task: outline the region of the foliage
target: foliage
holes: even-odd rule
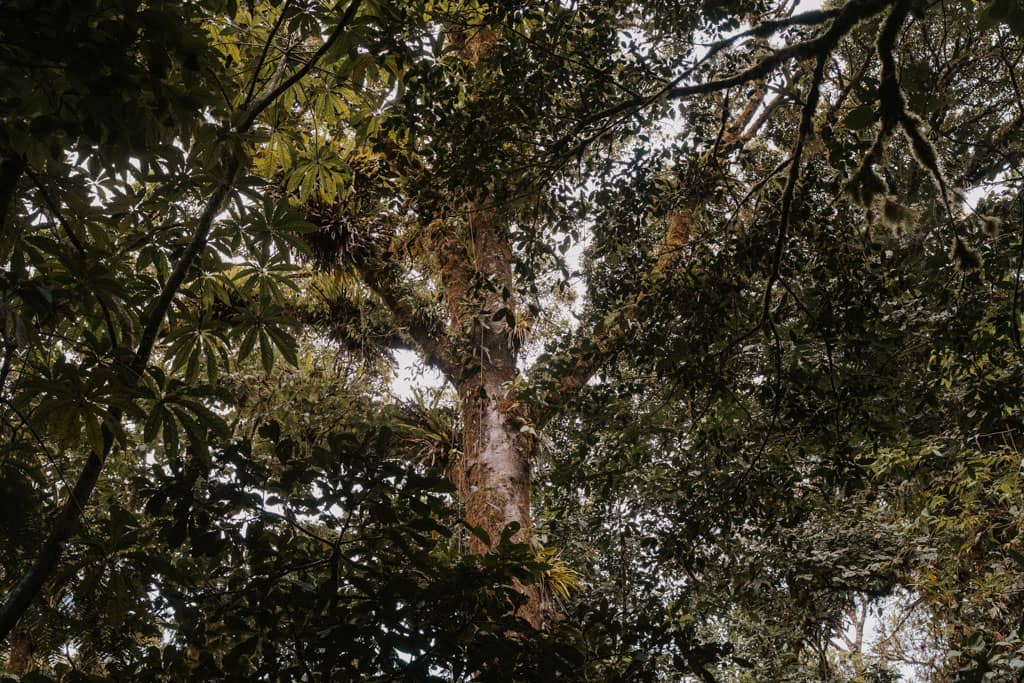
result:
[[[933,680],[1001,680],[1024,672],[1024,502],[1021,498],[1022,330],[1022,16],[1015,2],[851,0],[801,14],[764,0],[718,2],[281,0],[130,3],[119,0],[13,1],[0,9],[0,491],[0,572],[8,674],[24,680],[824,680],[885,681],[907,672]],[[486,527],[473,518],[465,478],[493,420],[533,464],[533,523]],[[394,350],[413,350],[451,383],[399,399]],[[881,635],[843,639],[850,628],[864,633],[869,614]],[[486,386],[495,368],[505,371],[497,398]]]

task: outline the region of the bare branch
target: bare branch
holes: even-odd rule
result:
[[[254,96],[256,85],[270,47],[280,28],[287,14],[292,0],[286,0],[282,7],[279,15],[272,27],[262,49],[253,73],[249,86],[245,101],[246,107],[251,101]]]
[[[817,59],[810,86],[803,110],[799,129],[793,151],[787,183],[783,193],[778,235],[773,255],[772,270],[765,288],[763,303],[762,320],[767,320],[772,291],[780,276],[781,262],[787,237],[796,185],[799,179],[801,157],[805,142],[812,131],[814,114],[817,108],[823,76],[824,66],[827,60],[827,54],[821,54]]]

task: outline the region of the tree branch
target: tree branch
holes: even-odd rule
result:
[[[663,87],[649,95],[629,99],[607,108],[583,120],[571,134],[559,140],[553,147],[560,148],[591,125],[627,114],[650,105],[662,99],[679,99],[700,94],[710,94],[764,78],[789,60],[803,60],[831,50],[837,42],[861,21],[877,14],[896,0],[851,0],[840,9],[814,10],[776,20],[768,21],[746,31],[713,43],[706,54],[691,67]],[[832,24],[827,30],[815,38],[780,49],[747,69],[731,75],[692,85],[679,85],[717,54],[748,37],[768,37],[787,27],[798,26],[817,26],[832,20]],[[587,143],[583,142],[572,149],[567,156],[577,154]]]
[[[267,56],[268,51],[282,24],[287,14],[292,0],[286,0],[277,19],[270,30],[268,37],[263,46],[251,79],[246,97],[245,104],[248,105],[254,96],[256,85],[259,79],[259,75]]]
[[[257,98],[248,113],[241,121],[238,126],[239,130],[248,129],[260,114],[281,95],[303,78],[320,60],[340,38],[360,7],[362,0],[352,0],[339,21],[337,27],[304,65],[282,82],[276,86],[272,80],[264,94]]]
[[[454,340],[446,333],[444,322],[432,315],[426,302],[414,303],[416,299],[412,291],[403,286],[401,266],[387,254],[379,254],[360,259],[356,266],[364,282],[391,311],[400,326],[399,333],[422,351],[426,362],[442,371],[449,380],[454,381],[459,376],[460,364],[456,361]]]
[[[28,608],[58,564],[67,543],[78,529],[84,511],[114,442],[114,433],[104,424],[102,452],[91,451],[70,495],[61,508],[51,532],[41,546],[36,558],[11,592],[0,610],[0,641],[4,640]],[[234,184],[240,168],[240,161],[233,155],[227,161],[222,179],[208,201],[200,218],[194,236],[165,285],[152,311],[130,365],[133,383],[137,384],[149,361],[159,329],[175,296],[192,264],[204,246],[215,217]],[[121,417],[120,410],[113,409],[110,414],[118,422]]]
[[[543,426],[566,400],[580,390],[600,367],[612,357],[632,336],[631,327],[641,307],[652,295],[654,284],[675,268],[681,249],[687,242],[695,214],[706,199],[705,192],[699,191],[709,180],[705,178],[689,194],[687,203],[670,218],[665,245],[640,290],[631,301],[609,316],[614,322],[610,327],[602,324],[591,334],[579,340],[569,352],[548,360],[548,368],[540,368],[523,393],[539,400],[531,415],[534,425]],[[773,256],[773,267],[766,286],[765,307],[771,291],[779,276],[778,268],[786,238],[795,187],[799,174],[800,157],[806,138],[811,133],[812,119],[819,98],[824,66],[831,51],[842,37],[861,20],[878,12],[894,0],[853,0],[841,10],[832,26],[818,38],[781,50],[738,76],[690,88],[676,88],[668,91],[680,97],[697,92],[707,92],[747,82],[755,78],[767,76],[774,67],[792,57],[815,57],[816,64],[790,162],[790,170],[784,195],[779,232]],[[748,121],[752,112],[745,107],[739,116]],[[731,147],[723,146],[716,155],[726,155]],[[742,143],[743,136],[730,141],[734,144]],[[557,377],[552,384],[551,375]]]
[[[817,60],[808,94],[803,109],[796,141],[794,145],[787,183],[783,193],[778,235],[773,255],[772,268],[765,290],[763,302],[762,320],[767,320],[772,291],[781,274],[781,261],[788,232],[796,186],[799,179],[801,158],[805,142],[812,131],[814,114],[817,108],[823,76],[824,65],[827,60],[827,54],[820,54]]]
[[[785,62],[816,58],[830,52],[842,37],[851,31],[858,23],[879,13],[897,0],[852,0],[834,15],[834,21],[828,29],[815,38],[782,48],[750,67],[737,73],[707,82],[685,86],[675,85],[664,90],[662,95],[669,99],[677,99],[699,94],[707,94],[720,91],[766,77]]]

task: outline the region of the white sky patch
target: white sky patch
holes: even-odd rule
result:
[[[822,0],[801,0],[795,8],[794,13],[799,13],[822,8]]]
[[[397,364],[391,378],[391,391],[398,398],[405,400],[413,400],[416,390],[424,391],[442,388],[445,384],[445,379],[439,371],[424,364],[416,352],[407,350],[398,350],[393,353]]]

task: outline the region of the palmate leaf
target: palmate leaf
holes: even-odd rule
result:
[[[151,407],[146,416],[143,428],[143,441],[148,444],[153,444],[160,437],[163,424],[165,418],[163,406],[160,402]]]
[[[271,341],[288,363],[297,368],[299,365],[297,345],[295,338],[281,327],[272,325],[268,325],[265,329]]]
[[[195,381],[155,373],[162,379],[147,399],[140,401],[134,412],[141,418],[143,442],[154,445],[162,437],[164,447],[167,454],[176,455],[181,448],[181,431],[188,437],[188,445],[206,447],[211,439],[225,439],[231,432],[223,417],[206,403],[215,396],[214,385],[205,386]]]
[[[201,368],[205,366],[207,378],[210,384],[216,384],[222,368],[228,368],[230,361],[228,350],[227,328],[219,323],[210,324],[197,320],[195,325],[187,325],[176,331],[169,339],[168,355],[172,360],[170,371],[173,375],[184,368],[186,381],[194,382],[198,379]]]
[[[281,309],[272,308],[260,315],[247,315],[242,324],[236,327],[235,339],[239,339],[237,359],[241,363],[252,353],[258,341],[261,365],[268,374],[273,369],[275,360],[275,351],[280,353],[291,366],[298,367],[299,363],[296,339],[289,330],[294,324]]]
[[[256,298],[262,307],[281,301],[284,295],[283,288],[295,291],[297,287],[291,275],[301,270],[300,266],[288,261],[286,254],[272,252],[268,245],[264,244],[257,249],[254,261],[246,264],[234,272],[233,279],[237,288],[245,292],[249,298]]]
[[[315,226],[306,221],[301,213],[288,202],[274,196],[270,190],[266,190],[258,204],[250,207],[232,206],[231,217],[220,225],[212,238],[213,243],[223,245],[224,252],[237,252],[244,246],[246,252],[253,253],[287,255],[307,253],[308,247],[300,235],[316,230]]]

